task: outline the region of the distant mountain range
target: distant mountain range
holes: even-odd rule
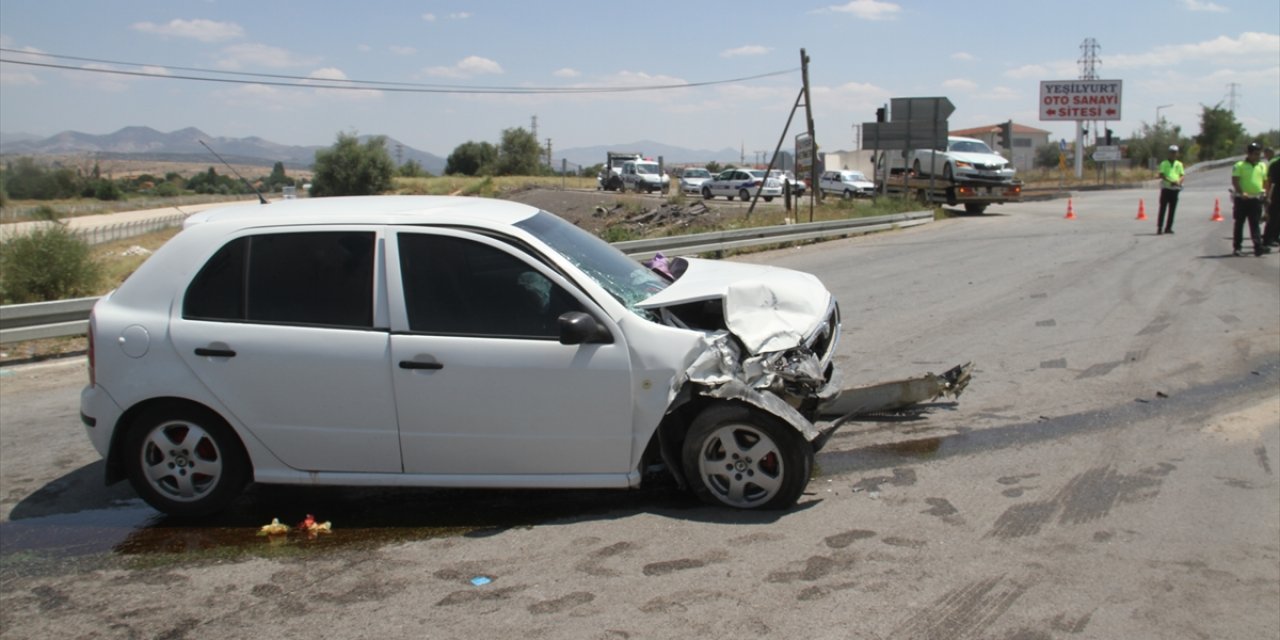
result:
[[[289,169],[306,169],[313,164],[316,151],[329,145],[297,146],[277,144],[259,137],[237,138],[210,136],[194,126],[167,133],[144,126],[129,126],[110,134],[98,135],[67,131],[47,138],[21,133],[0,133],[0,156],[93,154],[102,158],[151,160],[179,162],[208,162],[213,158],[199,142],[203,141],[230,163],[270,166],[279,160]],[[653,159],[662,158],[665,163],[678,164],[717,162],[722,164],[741,162],[741,153],[729,147],[718,151],[685,149],[647,140],[631,143],[572,148],[552,152],[554,165],[559,170],[563,158],[571,169],[604,163],[607,152],[636,152]],[[387,150],[402,163],[414,159],[426,170],[436,175],[444,173],[446,160],[430,153],[415,149],[387,136]],[[362,141],[372,136],[361,136]]]

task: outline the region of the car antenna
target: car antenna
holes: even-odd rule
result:
[[[258,197],[260,204],[266,205],[268,203],[262,193],[240,174],[215,151],[201,139],[197,141],[208,150],[230,170],[246,184]]]

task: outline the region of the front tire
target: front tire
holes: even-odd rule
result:
[[[149,505],[169,515],[190,517],[209,515],[222,509],[238,496],[251,477],[248,458],[236,434],[220,417],[205,409],[189,408],[157,408],[144,413],[133,425],[126,437],[122,454],[131,486]]]
[[[713,200],[714,196],[708,187],[703,187],[701,191],[704,200]]]
[[[813,448],[794,428],[772,415],[741,404],[716,404],[704,411],[693,420],[682,448],[682,464],[693,493],[706,503],[743,509],[784,509],[794,505],[807,485],[813,464]]]

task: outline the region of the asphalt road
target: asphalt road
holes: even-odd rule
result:
[[[76,419],[81,363],[21,367],[0,373],[0,637],[295,637],[478,638],[516,634],[533,638],[710,638],[791,635],[810,638],[993,638],[1007,640],[1146,638],[1274,638],[1280,626],[1280,460],[1280,256],[1232,258],[1226,171],[1208,171],[1189,179],[1172,236],[1155,236],[1155,191],[1081,193],[1071,201],[1076,219],[1065,220],[1066,200],[1009,205],[912,229],[740,258],[808,270],[820,276],[841,301],[845,327],[838,357],[849,383],[870,383],[974,361],[974,381],[958,403],[936,402],[919,415],[884,416],[844,427],[818,458],[820,473],[794,511],[750,515],[703,507],[666,487],[630,492],[367,491],[258,488],[225,517],[194,525],[157,517],[122,486],[100,487],[101,468]],[[273,544],[253,533],[274,516],[293,523],[309,512],[335,525],[330,536]],[[1228,222],[1210,222],[1216,197]],[[1135,221],[1139,198],[1145,198],[1148,221]]]

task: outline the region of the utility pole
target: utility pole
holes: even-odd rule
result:
[[[1238,94],[1239,84],[1234,82],[1227,85],[1228,89],[1228,110],[1234,115],[1236,109],[1236,105]]]
[[[1092,80],[1097,79],[1097,67],[1102,64],[1097,55],[1100,46],[1094,38],[1088,38],[1080,45],[1081,57],[1078,61],[1081,68],[1080,80]],[[1074,164],[1075,177],[1080,179],[1083,175],[1083,160],[1085,141],[1082,121],[1077,120],[1075,153]],[[1096,121],[1094,127],[1096,136]]]
[[[552,167],[552,142],[551,138],[546,138],[546,155],[547,163],[548,167]]]
[[[818,171],[817,154],[818,144],[814,134],[814,122],[812,113],[808,67],[810,59],[803,47],[800,52],[802,75],[802,93],[805,106],[806,118],[806,130],[812,143],[810,160],[810,189],[813,194],[810,198],[810,210],[809,221],[813,222],[814,208],[814,203],[816,199],[821,197],[821,191],[818,187]]]
[[[533,115],[531,119],[531,132],[535,141],[538,137],[537,130],[537,116]]]

